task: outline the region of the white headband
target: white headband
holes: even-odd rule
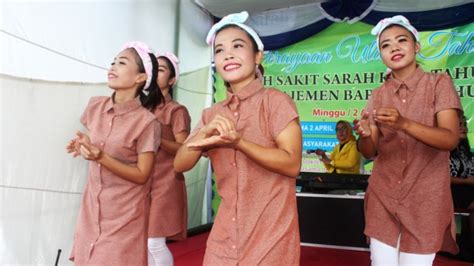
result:
[[[249,15],[247,11],[241,11],[243,12],[230,14],[224,17],[217,23],[212,26],[207,35],[206,40],[207,44],[211,46],[212,52],[212,62],[214,59],[214,44],[216,32],[225,26],[230,25],[235,25],[239,27],[248,33],[253,39],[257,45],[259,51],[264,51],[264,46],[261,40],[256,32],[251,28],[243,23],[248,19]]]
[[[133,48],[137,53],[141,59],[143,63],[145,71],[147,75],[147,79],[145,85],[143,89],[144,90],[148,89],[151,83],[152,75],[152,71],[153,67],[151,59],[149,53],[152,53],[152,51],[147,44],[137,41],[129,41],[123,45],[121,51],[122,51],[129,48]]]
[[[401,15],[397,15],[390,18],[386,18],[379,21],[375,27],[371,30],[371,34],[377,36],[377,46],[379,43],[379,38],[384,29],[391,25],[398,25],[403,27],[409,31],[413,34],[417,42],[419,42],[419,34],[417,30],[412,26],[408,20],[408,19]]]

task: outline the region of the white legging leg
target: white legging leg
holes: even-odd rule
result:
[[[399,258],[398,249],[379,241],[374,238],[370,238],[370,250],[371,266],[399,266]]]
[[[370,238],[370,247],[371,257],[372,266],[431,266],[435,257],[435,253],[429,254],[419,254],[400,252],[399,249],[399,245],[400,237],[396,248],[379,241],[374,238]]]
[[[423,266],[432,266],[436,254],[435,253],[429,254],[420,254],[408,253],[400,252],[400,256],[399,263],[400,266],[408,266],[412,265]]]
[[[171,253],[166,244],[166,239],[165,237],[162,237],[158,238],[148,238],[148,265],[151,266],[173,266],[173,257]]]

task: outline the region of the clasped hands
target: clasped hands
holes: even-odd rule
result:
[[[66,147],[67,152],[72,154],[73,157],[80,155],[87,160],[96,161],[100,159],[102,155],[102,151],[97,147],[91,144],[90,138],[85,134],[79,131],[76,133],[76,137],[71,140]]]
[[[225,117],[220,115],[216,115],[211,121],[211,122],[201,128],[200,132],[204,137],[204,138],[192,141],[187,144],[187,148],[199,149],[210,148],[219,146],[236,147],[241,139],[240,134],[236,131],[234,122],[229,119]]]
[[[396,108],[391,107],[389,108],[380,108],[376,110],[373,110],[373,116],[375,121],[378,125],[382,125],[386,126],[395,130],[404,130],[407,126],[408,120],[402,116]],[[371,132],[369,120],[369,113],[363,109],[362,114],[360,119],[356,119],[353,121],[354,125],[354,129],[357,134],[364,138],[370,136]]]
[[[324,162],[322,163],[330,164],[331,162],[331,160],[329,159],[324,151],[325,150],[319,149],[318,148],[315,152],[316,154],[320,156],[320,161]]]

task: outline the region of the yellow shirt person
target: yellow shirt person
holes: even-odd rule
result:
[[[336,135],[339,142],[334,148],[329,157],[322,150],[318,149],[315,153],[321,156],[321,160],[329,173],[339,173],[343,174],[345,173],[360,174],[360,168],[361,156],[357,149],[357,144],[355,138],[352,134],[352,128],[348,121],[341,120],[336,123]]]

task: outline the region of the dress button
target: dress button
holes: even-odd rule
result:
[[[404,103],[406,103],[406,100],[404,99],[401,101]]]
[[[238,116],[238,112],[235,112],[234,115],[237,116]]]

